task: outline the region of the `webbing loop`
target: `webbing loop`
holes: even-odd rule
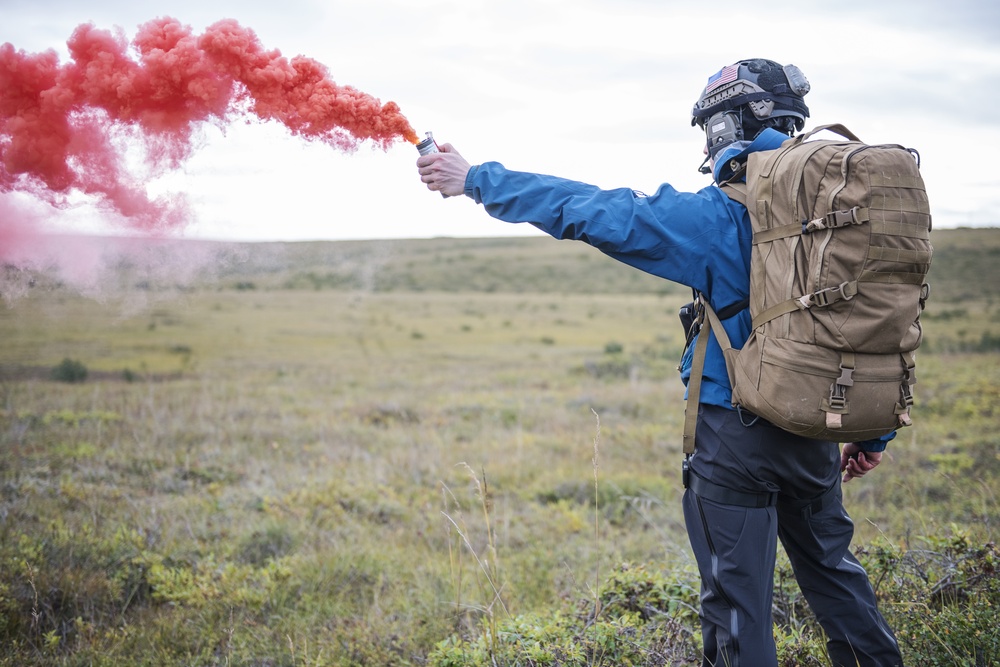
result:
[[[927,300],[929,299],[930,293],[930,286],[926,283],[922,283],[919,298],[919,303],[920,311],[923,311],[926,307]]]
[[[743,408],[741,404],[736,404],[736,410],[742,425],[747,428],[754,426],[760,419],[759,415],[757,415]],[[749,422],[743,415],[749,415]]]

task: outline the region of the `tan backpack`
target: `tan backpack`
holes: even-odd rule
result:
[[[876,438],[909,423],[915,377],[915,352],[923,338],[919,318],[929,291],[925,280],[931,261],[929,205],[915,152],[897,145],[867,146],[842,125],[827,125],[789,140],[776,150],[751,153],[746,166],[746,183],[735,182],[742,174],[721,186],[725,193],[748,207],[753,233],[749,305],[753,332],[740,350],[733,350],[719,319],[702,297],[705,316],[693,360],[685,430],[685,452],[693,451],[695,422],[708,328],[714,331],[723,349],[733,391],[733,403],[790,432],[812,438],[848,442]],[[842,135],[846,140],[805,140],[823,129]]]

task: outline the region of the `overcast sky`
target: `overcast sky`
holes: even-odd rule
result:
[[[324,63],[336,82],[398,103],[419,134],[432,129],[439,142],[450,142],[473,163],[495,159],[514,169],[551,173],[608,187],[626,186],[652,193],[663,182],[694,191],[710,182],[696,171],[702,159],[703,135],[690,125],[690,110],[708,75],[740,58],[761,57],[798,65],[811,81],[809,125],[841,121],[868,143],[898,143],[919,149],[936,227],[1000,225],[1000,178],[991,163],[1000,149],[997,109],[1000,98],[1000,4],[992,0],[953,0],[949,3],[843,0],[814,9],[809,2],[674,2],[667,0],[420,0],[147,1],[119,0],[0,0],[0,40],[30,53],[53,49],[66,61],[66,40],[78,24],[90,22],[101,28],[121,28],[129,40],[146,20],[170,15],[200,32],[221,18],[232,18],[255,31],[264,45],[290,57],[301,54]],[[415,148],[402,143],[385,152],[365,146],[352,155],[293,138],[277,125],[234,123],[224,131],[208,126],[200,133],[200,146],[182,168],[151,184],[149,192],[185,192],[196,217],[183,233],[189,237],[259,240],[354,239],[525,234],[530,228],[493,221],[466,197],[446,200],[424,188],[415,172]],[[115,229],[85,205],[54,217],[64,229]],[[37,212],[45,207],[19,200]]]

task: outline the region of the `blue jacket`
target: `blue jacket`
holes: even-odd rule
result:
[[[482,205],[491,216],[509,222],[527,222],[556,238],[581,240],[624,263],[651,274],[691,287],[704,294],[716,311],[748,298],[752,232],[747,208],[729,198],[714,184],[695,193],[679,192],[665,183],[654,195],[645,196],[630,189],[602,190],[595,186],[551,176],[511,171],[494,161],[473,167],[467,175],[464,193]],[[709,342],[700,402],[731,408],[731,388],[720,346],[713,344],[714,334]],[[749,338],[751,322],[748,309],[722,323],[733,345],[739,347]],[[777,148],[788,137],[772,129],[760,135],[744,152]],[[682,361],[682,378],[686,384],[690,371],[690,354]]]
[[[716,312],[748,298],[752,229],[747,208],[728,197],[714,184],[694,193],[681,193],[665,183],[650,197],[626,188],[611,190],[553,176],[511,171],[495,161],[471,167],[465,181],[465,194],[483,206],[492,217],[509,222],[527,222],[556,238],[582,240],[615,259],[646,272],[690,287],[704,294]],[[700,402],[732,409],[731,388],[721,349],[712,333],[707,348]],[[720,180],[731,175],[727,171],[732,158],[742,162],[750,152],[776,149],[789,137],[773,129],[765,129],[753,142],[736,145],[725,150],[716,162],[715,177]],[[751,321],[748,308],[722,322],[732,345],[738,348],[749,338]],[[894,433],[859,444],[867,451],[881,451]],[[688,383],[693,343],[681,363],[681,380]]]

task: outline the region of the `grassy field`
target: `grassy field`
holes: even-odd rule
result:
[[[697,576],[679,512],[682,389],[675,370],[682,343],[676,312],[687,291],[618,264],[583,245],[535,238],[236,245],[179,243],[163,249],[154,272],[149,262],[125,261],[85,295],[47,275],[7,270],[0,327],[0,665],[288,665],[691,664],[697,649]],[[844,487],[860,549],[912,664],[987,664],[1000,658],[994,606],[1000,602],[995,570],[1000,458],[1000,229],[936,231],[931,303],[923,318],[927,343],[920,355],[915,426],[901,433],[877,474]],[[783,664],[820,664],[821,641],[782,565],[775,608]],[[194,255],[199,263],[174,273],[161,267]],[[575,663],[571,644],[590,648]]]

